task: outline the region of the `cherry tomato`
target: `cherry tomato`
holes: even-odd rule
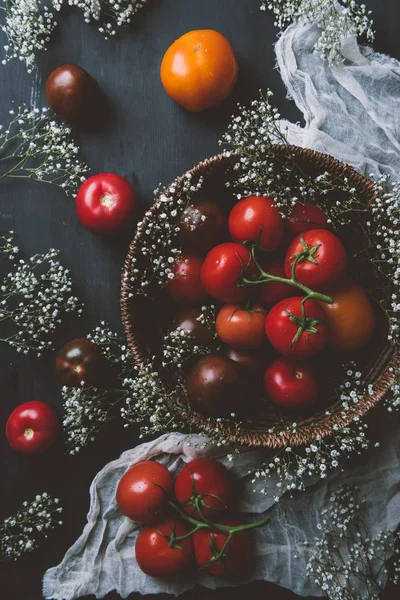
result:
[[[246,309],[237,304],[225,304],[220,310],[217,316],[216,323],[216,327],[219,338],[225,343],[235,348],[242,349],[254,349],[260,345],[265,339],[265,326],[266,312],[260,305],[255,305],[248,309]]]
[[[188,205],[184,211],[182,216],[178,238],[184,249],[195,254],[205,255],[212,247],[221,242],[226,237],[227,227],[227,219],[224,212],[217,203],[205,198],[201,198]]]
[[[86,338],[78,338],[70,341],[61,348],[56,359],[56,373],[62,384],[66,386],[80,386],[82,382],[93,386],[101,377],[105,362],[101,353],[94,343]]]
[[[307,231],[293,240],[287,251],[285,261],[285,272],[288,279],[292,274],[292,265],[298,256],[300,257],[295,267],[295,277],[299,282],[315,291],[321,290],[331,286],[344,276],[347,266],[347,260],[345,248],[337,236],[328,230],[318,229]]]
[[[243,409],[246,404],[246,379],[245,374],[239,365],[233,361],[218,354],[209,354],[199,359],[190,369],[186,377],[186,386],[190,402],[193,408],[204,414],[212,416],[227,416]]]
[[[192,308],[185,308],[179,311],[174,317],[172,323],[172,330],[181,329],[191,336],[186,338],[188,345],[212,346],[216,345],[215,331],[207,326],[199,319],[203,313],[202,309],[194,307]]]
[[[167,506],[166,501],[167,495],[171,492],[173,485],[173,479],[167,468],[163,465],[159,463],[151,461],[142,461],[130,468],[121,479],[118,485],[116,495],[116,501],[122,513],[131,519],[146,524],[152,524],[157,522],[165,516],[165,511]]]
[[[72,121],[82,120],[89,117],[94,106],[98,103],[100,95],[100,91],[97,83],[91,75],[79,66],[71,64],[63,64],[52,71],[47,80],[46,85],[46,97],[49,104],[56,113],[62,118]]]
[[[45,451],[53,445],[60,431],[59,419],[56,413],[52,407],[45,403],[40,401],[30,401],[17,406],[10,415],[6,424],[6,436],[11,447],[18,452],[31,455],[36,455]]]
[[[360,285],[350,278],[346,277],[329,293],[334,301],[333,304],[320,303],[326,315],[326,320],[329,327],[327,341],[328,346],[335,351],[348,353],[360,350],[366,346],[371,339],[375,329],[376,323],[375,314],[370,301],[366,293]]]
[[[214,555],[221,551],[228,538],[228,532],[221,531],[214,529],[212,530],[200,530],[194,534],[193,539],[195,559],[199,567],[205,572],[216,577],[227,578],[234,576],[244,568],[250,554],[251,548],[251,537],[248,530],[241,531],[232,536],[230,541],[224,550],[224,557],[210,564],[210,561]],[[223,520],[218,522],[222,525],[235,526],[244,524],[237,520],[232,519]]]
[[[264,377],[264,387],[270,399],[277,405],[283,408],[302,408],[310,405],[317,399],[318,391],[318,386],[317,379],[313,370],[310,366],[303,363],[295,362],[285,358],[278,358],[267,367]]]
[[[248,291],[247,287],[239,286],[242,275],[250,279],[255,275],[255,266],[252,260],[250,250],[241,244],[231,243],[224,243],[213,248],[207,255],[201,269],[201,280],[204,288],[207,293],[214,298],[223,302],[239,302],[246,298]]]
[[[203,261],[199,258],[188,254],[182,254],[179,259],[174,265],[172,271],[175,278],[168,280],[167,287],[168,292],[173,299],[178,303],[186,305],[201,303],[207,297],[202,284],[200,275]]]
[[[176,518],[169,518],[153,526],[143,528],[140,532],[136,541],[135,548],[136,559],[139,567],[146,574],[153,577],[165,577],[174,575],[183,570],[193,557],[193,543],[191,537],[177,541],[176,545],[170,542],[171,539],[187,535],[190,530],[183,520]]]
[[[135,190],[130,182],[121,176],[111,173],[102,173],[89,178],[80,186],[76,199],[76,208],[78,217],[82,224],[91,232],[102,234],[113,234],[127,230],[134,222],[137,215],[138,208]]]
[[[309,299],[304,303],[306,318],[302,325],[302,297],[293,297],[277,303],[269,312],[266,319],[266,333],[271,343],[278,352],[291,359],[304,359],[312,356],[324,348],[326,343],[327,333],[327,320],[325,312],[317,301],[313,299]]]
[[[278,282],[266,282],[257,287],[260,289],[260,301],[264,306],[269,307],[284,299],[292,296],[295,288],[290,285]],[[263,270],[269,274],[283,278],[287,278],[285,272],[283,263],[279,260],[274,260],[265,266],[263,266]]]
[[[198,507],[206,519],[212,520],[222,512],[229,508],[233,499],[233,480],[231,474],[222,463],[208,458],[200,457],[186,464],[176,477],[174,490],[177,501],[184,508],[185,512],[196,518],[201,519],[198,509]]]
[[[257,242],[258,246],[266,250],[271,251],[275,250],[279,245],[282,240],[284,232],[284,223],[281,215],[272,198],[261,196],[251,196],[241,200],[233,207],[228,220],[230,234],[235,241],[242,242]]]
[[[316,205],[309,203],[304,204],[299,202],[294,205],[289,217],[285,220],[285,238],[289,244],[297,236],[306,231],[314,229],[329,229],[328,219],[324,212]]]

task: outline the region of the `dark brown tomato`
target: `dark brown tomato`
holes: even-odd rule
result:
[[[179,311],[174,317],[172,323],[172,329],[175,330],[179,328],[190,334],[191,339],[187,340],[189,344],[205,346],[212,346],[216,344],[216,341],[214,335],[215,333],[198,320],[202,313],[201,307],[196,308],[186,308]]]
[[[211,354],[200,358],[189,371],[186,377],[186,382],[189,399],[193,408],[209,416],[225,416],[242,411],[246,396],[245,391],[245,376],[240,366],[232,360],[218,354]]]
[[[227,235],[227,218],[224,212],[217,203],[207,199],[200,199],[188,205],[183,214],[178,238],[184,250],[197,254],[204,255],[214,246],[222,242]]]
[[[49,76],[46,83],[46,97],[48,102],[51,107],[60,117],[69,121],[77,121],[89,116],[91,111],[96,104],[100,94],[98,85],[94,78],[86,71],[79,66],[71,64],[63,64],[54,70]]]
[[[59,352],[56,359],[56,374],[63,385],[70,387],[79,386],[84,382],[89,385],[96,385],[102,380],[104,373],[105,361],[100,351],[95,344],[86,338],[77,338],[66,343]]]

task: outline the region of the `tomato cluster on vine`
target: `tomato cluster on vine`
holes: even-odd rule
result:
[[[167,284],[168,295],[178,304],[198,311],[207,302],[217,305],[216,330],[220,344],[219,351],[203,356],[191,365],[186,375],[186,384],[189,400],[193,408],[207,415],[219,417],[248,413],[253,408],[246,392],[256,389],[262,380],[269,401],[282,408],[300,409],[314,403],[319,395],[319,384],[314,363],[315,355],[326,349],[348,356],[364,348],[371,340],[375,327],[375,313],[367,294],[359,284],[347,275],[350,260],[342,240],[332,231],[328,218],[317,205],[296,203],[288,215],[282,215],[272,198],[264,196],[250,196],[238,201],[225,213],[219,204],[208,199],[188,206],[185,215],[195,211],[196,218],[188,228],[186,215],[183,219],[182,253],[174,265],[173,277]],[[262,376],[258,367],[263,362]],[[256,368],[248,369],[253,362]]]
[[[136,539],[135,548],[136,561],[141,570],[149,576],[164,577],[175,575],[185,568],[194,559],[198,567],[208,574],[218,577],[230,578],[245,567],[251,548],[250,530],[268,524],[268,518],[246,524],[234,515],[235,482],[230,472],[222,463],[208,458],[200,457],[186,464],[174,480],[167,467],[160,463],[151,461],[138,462],[123,475],[117,486],[116,501],[121,512],[129,518],[144,525]]]

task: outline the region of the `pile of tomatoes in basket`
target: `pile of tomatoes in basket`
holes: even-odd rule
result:
[[[204,414],[216,417],[247,414],[256,408],[251,400],[262,387],[269,401],[283,409],[302,409],[314,403],[319,397],[320,389],[315,356],[320,361],[324,350],[350,357],[367,345],[375,329],[375,313],[367,294],[361,286],[347,275],[349,258],[342,241],[332,229],[324,212],[317,205],[296,203],[285,219],[271,197],[252,196],[239,200],[228,212],[212,200],[201,198],[189,205],[184,212],[178,236],[183,252],[173,267],[173,278],[166,284],[169,295],[178,304],[186,307],[175,313],[173,327],[187,332],[194,346],[214,345],[215,350],[186,365],[186,386],[192,408]],[[216,306],[216,339],[201,318],[202,306],[209,303]]]
[[[250,530],[268,524],[269,518],[246,524],[232,513],[236,496],[235,482],[231,474],[221,462],[201,457],[186,464],[174,479],[165,465],[154,461],[142,461],[131,467],[120,480],[116,492],[116,502],[121,512],[134,521],[144,524],[135,542],[135,554],[138,565],[143,572],[154,577],[164,577],[174,575],[184,569],[194,558],[198,567],[211,576],[230,578],[245,567],[251,548]]]

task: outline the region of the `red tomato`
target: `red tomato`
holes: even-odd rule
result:
[[[173,479],[167,468],[163,465],[159,463],[151,461],[142,461],[130,468],[124,475],[119,482],[116,494],[116,501],[122,513],[131,519],[146,524],[150,524],[158,522],[165,514],[167,495],[171,492],[173,485]]]
[[[155,577],[165,577],[177,574],[190,562],[193,556],[193,544],[191,536],[179,541],[175,545],[169,541],[175,537],[180,537],[188,534],[189,530],[184,521],[176,518],[170,518],[151,527],[146,527],[141,530],[136,541],[135,550],[136,559],[140,568],[145,574]]]
[[[316,376],[312,368],[304,363],[294,362],[285,358],[278,358],[268,366],[265,372],[264,379],[264,387],[270,399],[277,405],[283,408],[301,408],[310,405],[316,400],[318,392],[318,385]]]
[[[220,531],[216,529],[210,530],[203,529],[195,533],[193,537],[194,551],[196,561],[199,567],[209,574],[217,577],[226,578],[230,578],[244,568],[251,550],[251,538],[248,530],[241,531],[232,536],[231,540],[226,547],[222,556],[219,560],[215,561],[210,564],[210,560],[222,549],[228,538],[228,532]],[[220,521],[219,524],[230,526],[236,526],[244,524],[237,520],[230,519],[228,520]]]
[[[284,223],[281,215],[272,198],[261,196],[251,196],[241,200],[232,208],[228,222],[230,234],[235,241],[242,242],[255,242],[262,248],[269,251],[275,250],[279,245],[282,240],[284,232]]]
[[[318,229],[314,229],[306,232],[293,240],[287,251],[285,261],[285,272],[288,278],[292,276],[292,265],[298,255],[300,257],[295,267],[295,277],[299,282],[316,291],[327,288],[344,276],[347,266],[347,260],[345,248],[337,236],[328,230]]]
[[[267,307],[271,307],[278,302],[293,295],[295,288],[290,285],[278,282],[270,282],[259,285],[260,293],[260,300],[263,305]],[[274,260],[264,267],[263,268],[266,273],[279,277],[286,278],[286,276],[283,263],[279,260]]]
[[[266,319],[266,333],[271,343],[278,352],[289,358],[296,359],[303,359],[311,357],[322,349],[326,343],[327,334],[326,315],[319,302],[313,299],[306,300],[305,305],[306,320],[302,325],[302,297],[293,297],[277,303],[269,312]]]
[[[201,275],[202,260],[194,256],[187,254],[182,254],[173,268],[174,278],[167,281],[167,289],[171,297],[178,303],[184,305],[189,305],[201,303],[205,299],[206,295],[201,280]]]
[[[220,310],[216,319],[216,328],[219,338],[225,343],[234,348],[243,349],[254,349],[260,345],[265,339],[265,327],[266,311],[260,306],[256,305],[248,309],[243,308],[237,304],[226,304]]]
[[[290,215],[285,222],[286,233],[285,238],[289,243],[300,234],[312,229],[322,229],[329,228],[328,219],[324,212],[316,205],[309,203],[304,204],[299,202],[294,205],[294,206]]]
[[[78,217],[82,224],[91,232],[102,234],[108,234],[117,233],[125,230],[131,226],[135,219],[138,207],[135,190],[130,182],[121,176],[111,173],[102,173],[89,178],[80,186],[76,199],[76,208]]]
[[[231,475],[224,465],[217,461],[207,458],[200,457],[186,464],[179,473],[175,481],[175,495],[179,504],[182,505],[185,511],[196,518],[200,517],[199,513],[196,508],[196,504],[200,504],[200,510],[206,518],[212,519],[231,505],[233,493],[233,480]]]
[[[248,289],[242,286],[238,286],[243,275],[250,279],[254,276],[256,269],[251,257],[249,249],[242,245],[228,242],[214,247],[207,255],[201,269],[201,281],[206,292],[215,299],[225,302],[238,302],[243,300],[248,295]]]
[[[40,401],[31,401],[22,404],[16,407],[9,417],[6,424],[6,436],[11,447],[18,452],[25,454],[35,455],[43,452],[52,446],[58,435],[60,429],[58,416],[52,407],[45,403]]]

